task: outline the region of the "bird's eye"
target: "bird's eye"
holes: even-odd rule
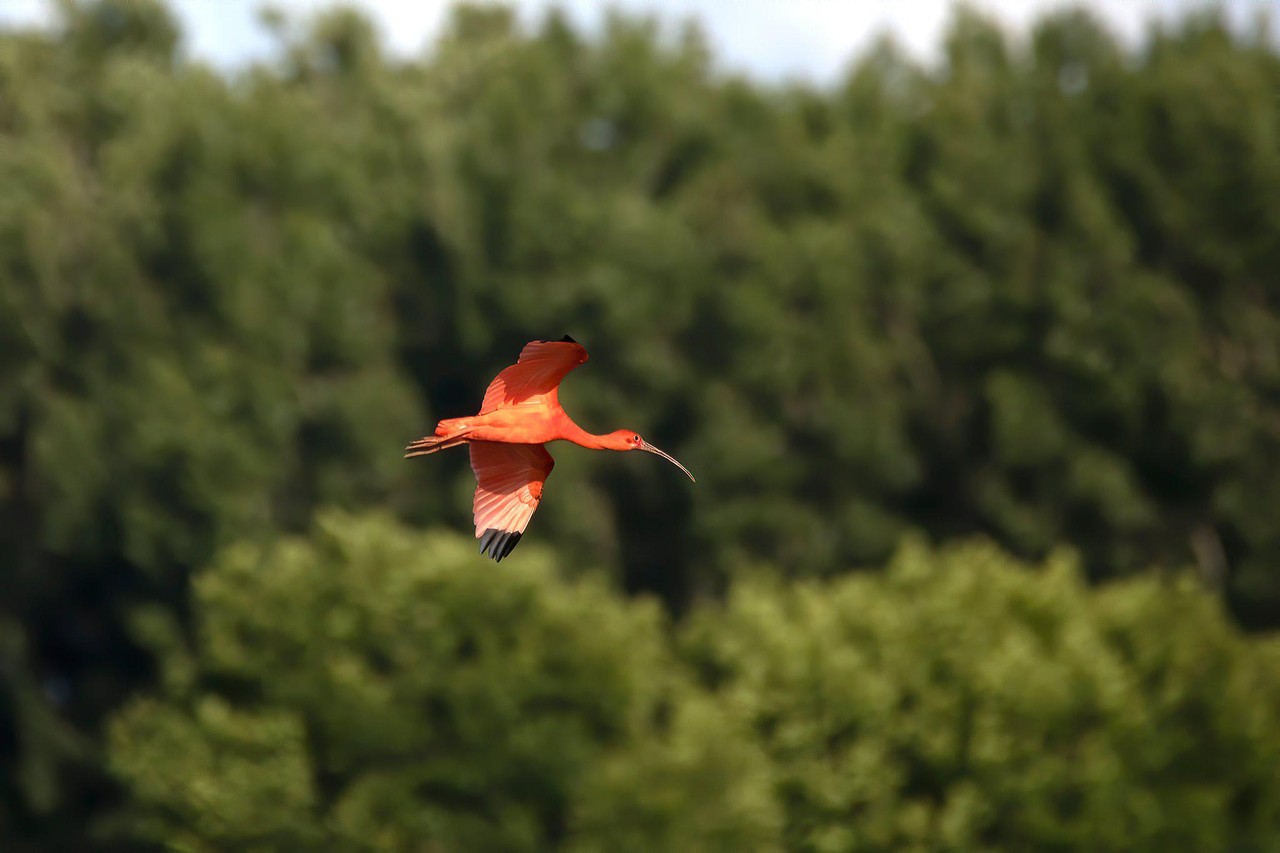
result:
[[[641,437],[637,434],[632,436],[632,442],[638,445],[642,441]]]

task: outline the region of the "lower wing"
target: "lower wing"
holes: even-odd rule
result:
[[[544,482],[554,466],[554,460],[542,445],[473,441],[469,443],[471,463],[477,482],[473,505],[476,537],[480,540],[480,550],[499,562],[509,555],[519,541],[540,501]]]

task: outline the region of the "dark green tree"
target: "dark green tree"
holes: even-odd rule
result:
[[[1280,625],[1280,529],[1272,520],[1280,474],[1276,274],[1280,266],[1280,57],[1273,42],[1233,31],[1214,15],[1172,23],[1128,50],[1087,13],[1056,14],[1016,39],[973,11],[956,16],[937,64],[919,65],[882,40],[836,86],[770,85],[721,72],[696,28],[617,15],[590,39],[553,13],[531,31],[493,4],[457,8],[444,36],[419,57],[392,59],[360,15],[340,10],[296,27],[277,19],[282,51],[271,62],[221,75],[186,57],[179,28],[159,0],[68,1],[49,32],[0,32],[0,583],[0,836],[74,848],[91,810],[111,807],[98,749],[103,715],[156,676],[152,654],[133,637],[128,614],[149,603],[186,620],[189,575],[224,547],[306,529],[317,506],[391,509],[409,524],[467,527],[471,476],[463,452],[405,466],[397,450],[439,418],[474,412],[486,382],[532,338],[572,334],[591,348],[592,363],[564,387],[566,406],[592,430],[631,426],[683,457],[700,477],[696,488],[646,461],[564,449],[534,529],[561,556],[565,576],[598,571],[681,612],[725,591],[737,573],[824,577],[883,563],[911,530],[939,541],[982,532],[1026,560],[1071,543],[1093,579],[1190,564],[1248,627]]]
[[[339,142],[298,132],[325,123],[317,105],[276,88],[237,94],[212,71],[179,60],[175,27],[160,3],[108,2],[67,8],[56,37],[0,34],[0,533],[5,595],[0,605],[0,667],[4,680],[0,705],[0,825],[24,826],[63,803],[103,796],[92,753],[77,747],[65,724],[92,732],[104,713],[147,676],[149,660],[125,630],[125,615],[139,602],[159,600],[181,613],[187,572],[223,544],[306,524],[314,505],[362,505],[387,499],[405,473],[380,436],[412,433],[422,416],[386,342],[394,333],[386,278],[358,251],[344,226],[352,168]],[[89,760],[78,772],[61,765],[62,758]],[[66,832],[78,832],[76,822],[56,821]]]

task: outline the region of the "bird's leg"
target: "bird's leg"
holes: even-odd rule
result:
[[[443,436],[427,436],[411,442],[405,449],[405,458],[410,458],[427,455],[465,443],[469,440],[463,432],[451,435]]]

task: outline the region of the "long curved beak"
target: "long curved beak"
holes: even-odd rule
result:
[[[639,449],[652,453],[666,459],[677,467],[688,476],[691,481],[696,482],[694,477],[680,462],[670,455],[646,441],[642,441],[638,448]]]

